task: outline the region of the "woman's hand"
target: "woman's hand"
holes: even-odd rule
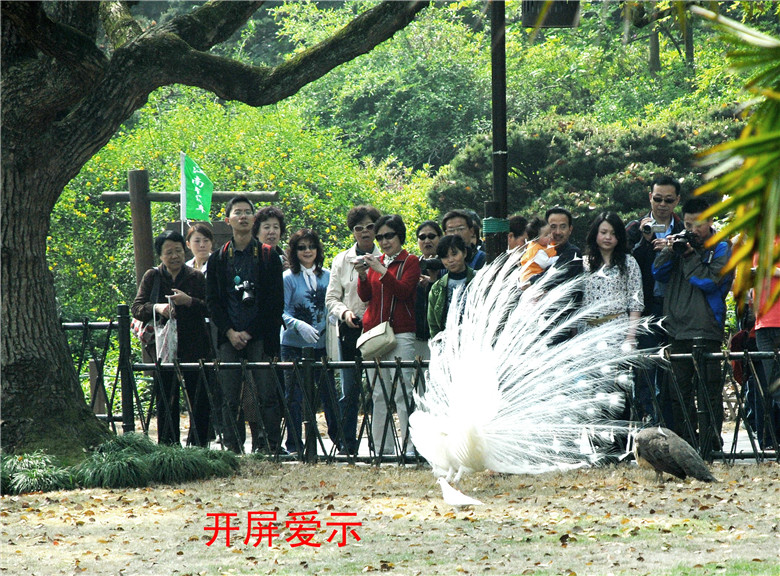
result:
[[[387,269],[381,262],[378,257],[372,254],[367,254],[363,256],[364,261],[367,265],[369,267],[374,270],[381,275],[385,275],[383,274],[386,273]]]
[[[159,303],[154,305],[154,309],[157,315],[165,317],[170,319],[172,316],[172,310],[170,304],[165,304]]]
[[[173,295],[169,297],[171,302],[176,305],[188,306],[188,307],[192,305],[193,299],[192,297],[178,289],[173,288]]]

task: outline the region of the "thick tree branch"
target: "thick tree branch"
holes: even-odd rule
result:
[[[261,1],[244,1],[240,2],[220,0],[216,0],[207,3],[190,13],[185,15],[178,16],[159,28],[161,31],[173,33],[178,36],[195,50],[206,51],[231,37],[265,2]]]
[[[131,14],[125,2],[119,1],[105,1],[100,2],[99,13],[105,33],[115,50],[116,49],[133,40],[139,36],[142,32],[141,27]]]
[[[147,74],[160,81],[159,85],[178,83],[197,86],[212,91],[222,98],[240,101],[253,106],[268,105],[295,94],[303,86],[323,76],[335,67],[366,53],[410,23],[419,11],[427,6],[429,2],[389,2],[381,4],[359,16],[327,40],[303,52],[274,68],[248,66],[233,60],[189,49],[188,44],[173,34],[157,35],[137,48],[151,51],[139,60],[149,62],[153,69]]]
[[[93,40],[75,28],[52,21],[46,14],[40,2],[1,2],[2,15],[12,21],[21,35],[42,52],[66,66],[81,83],[91,84],[97,81],[108,63],[106,57],[96,46]]]

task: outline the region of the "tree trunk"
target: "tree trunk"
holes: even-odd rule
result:
[[[19,169],[6,159],[8,151],[4,149],[2,180],[2,295],[2,443],[4,451],[23,452],[42,448],[62,459],[64,463],[71,463],[83,458],[83,448],[98,444],[109,436],[108,428],[97,419],[87,405],[76,374],[57,312],[52,276],[46,262],[46,242],[52,205],[46,198],[56,198],[62,190],[51,190],[52,180],[44,173],[36,169]]]
[[[693,18],[687,18],[684,24],[684,38],[685,56],[686,64],[693,68],[694,65],[694,46],[693,23]]]
[[[650,33],[649,38],[649,71],[653,74],[660,72],[661,68],[660,55],[660,51],[659,32],[654,26],[653,29]]]

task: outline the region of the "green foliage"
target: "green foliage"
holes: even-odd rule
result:
[[[2,470],[0,482],[0,494],[17,494],[29,492],[42,492],[72,488],[74,484],[72,476],[69,469],[60,467],[56,462],[54,458],[42,451],[37,451],[30,454],[12,455],[6,455],[2,457],[1,465]]]
[[[541,214],[550,206],[561,205],[571,210],[575,217],[575,232],[583,236],[595,211],[613,210],[628,220],[647,210],[647,187],[655,173],[668,172],[683,180],[683,195],[690,194],[702,180],[702,174],[695,162],[696,151],[737,134],[742,124],[735,120],[712,120],[704,125],[692,122],[657,123],[630,127],[602,124],[579,118],[550,116],[510,127],[508,131],[508,207],[510,213]],[[474,138],[456,157],[451,164],[440,171],[430,192],[430,200],[442,213],[457,206],[479,207],[492,198],[491,143],[489,136],[481,135]]]
[[[75,477],[78,484],[84,487],[119,488],[124,487],[138,487],[147,485],[150,479],[150,469],[147,461],[130,448],[116,451],[94,452],[85,460],[75,467]]]
[[[101,453],[107,453],[125,451],[141,456],[153,453],[158,447],[147,435],[139,433],[126,433],[128,434],[117,435],[109,441],[102,444],[96,448],[96,452]]]
[[[367,55],[345,64],[303,89],[296,101],[312,116],[318,116],[326,126],[339,126],[347,143],[379,162],[391,156],[399,158],[403,164],[422,169],[427,164],[439,166],[452,159],[456,146],[473,133],[487,128],[490,115],[490,68],[489,37],[484,30],[473,31],[468,17],[475,15],[460,3],[445,3],[429,7],[410,25]],[[311,45],[343,24],[356,8],[352,3],[338,5],[293,2],[275,10],[281,36],[291,39],[301,49]]]
[[[177,484],[210,476],[222,464],[224,469],[224,463],[207,457],[209,450],[200,448],[183,448],[179,446],[168,446],[158,445],[157,449],[146,457],[146,461],[150,467],[152,481],[170,484]]]
[[[1,462],[0,494],[19,494],[29,492],[73,489],[78,487],[91,488],[95,487],[108,488],[141,487],[153,482],[172,484],[213,477],[225,477],[236,473],[240,467],[240,460],[233,452],[225,451],[157,445],[144,434],[131,433],[117,436],[97,447],[84,461],[73,467],[61,468],[51,456],[42,451],[19,455],[4,455]]]

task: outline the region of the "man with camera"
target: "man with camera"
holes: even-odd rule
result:
[[[263,362],[279,355],[280,345],[279,339],[284,301],[281,261],[268,245],[261,244],[251,233],[254,220],[254,205],[244,196],[239,195],[231,199],[226,206],[226,222],[232,228],[233,238],[211,254],[208,265],[206,301],[211,319],[218,332],[217,352],[220,362]],[[227,448],[241,454],[246,436],[242,398],[248,398],[252,413],[246,415],[252,434],[252,451],[265,448],[275,453],[281,443],[281,413],[274,375],[271,370],[252,369],[252,378],[242,390],[245,381],[241,370],[223,369],[219,372],[223,396],[224,440]],[[264,431],[267,446],[260,446]]]
[[[666,335],[660,328],[657,321],[662,317],[664,296],[666,284],[655,280],[652,271],[653,262],[656,256],[666,245],[665,239],[684,230],[682,219],[673,212],[680,201],[680,182],[669,175],[659,175],[651,182],[649,194],[650,211],[641,218],[630,222],[626,227],[629,249],[639,265],[642,278],[644,302],[643,317],[652,317],[652,332],[640,334],[636,342],[640,349],[655,349],[666,344]],[[655,423],[663,423],[667,426],[672,427],[672,417],[669,393],[664,371],[654,366],[638,369],[634,397],[639,417],[647,417]],[[657,397],[661,414],[656,414],[653,396]]]
[[[693,198],[683,205],[684,232],[666,237],[665,244],[653,263],[653,276],[658,281],[668,283],[663,306],[663,325],[669,335],[669,350],[671,354],[692,354],[720,352],[723,340],[726,311],[725,298],[731,286],[732,274],[720,274],[732,254],[728,241],[721,241],[709,248],[705,245],[714,233],[712,218],[702,219],[702,214],[710,205],[704,198]],[[698,371],[693,359],[672,359],[671,365],[678,389],[671,394],[671,405],[674,423],[672,429],[692,445],[699,445],[704,455],[721,448],[721,433],[723,414],[720,361],[707,359],[703,370]]]

